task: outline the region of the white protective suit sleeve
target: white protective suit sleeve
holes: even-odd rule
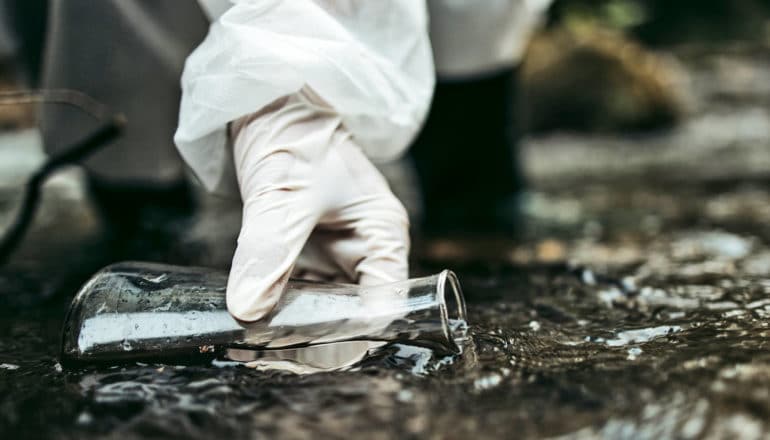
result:
[[[520,61],[532,33],[542,20],[552,0],[428,0],[430,19],[430,34],[434,55],[436,72],[443,79],[461,79],[481,76],[512,67]]]
[[[411,0],[368,1],[354,0],[234,0],[233,5],[213,23],[205,40],[187,60],[182,80],[183,93],[179,126],[174,139],[182,155],[208,190],[220,190],[228,185],[228,166],[232,162],[226,148],[228,123],[256,111],[279,98],[293,94],[308,86],[335,110],[349,132],[368,157],[374,160],[387,160],[399,155],[416,135],[427,113],[435,79],[428,33],[427,9],[423,1]],[[206,8],[209,12],[223,9],[214,5]]]

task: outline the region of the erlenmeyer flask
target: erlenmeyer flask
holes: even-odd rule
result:
[[[228,348],[263,350],[295,348],[350,341],[375,341],[408,343],[425,346],[448,354],[462,352],[461,341],[465,333],[465,304],[456,275],[446,270],[436,275],[373,287],[342,284],[328,284],[291,280],[278,304],[268,316],[254,324],[235,321],[226,310],[225,293],[227,273],[208,269],[172,266],[149,263],[128,262],[111,265],[94,275],[81,289],[73,301],[64,325],[62,356],[63,361],[110,361],[153,358],[219,352]]]

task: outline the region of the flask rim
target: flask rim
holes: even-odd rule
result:
[[[457,341],[465,336],[456,333],[451,325],[451,321],[458,320],[467,322],[467,313],[466,306],[459,280],[454,272],[447,269],[439,273],[436,285],[437,293],[439,300],[439,305],[443,326],[443,332],[446,339],[452,346],[452,349],[458,353],[463,352]]]

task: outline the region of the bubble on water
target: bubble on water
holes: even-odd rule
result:
[[[78,416],[76,420],[76,424],[81,425],[87,425],[92,423],[93,421],[93,417],[89,412],[85,411]]]
[[[477,378],[474,382],[474,389],[478,391],[482,391],[490,389],[496,387],[502,383],[503,377],[497,373],[493,373],[488,375]]]
[[[537,321],[534,320],[529,322],[529,326],[532,331],[537,331],[541,329],[541,324]]]
[[[743,315],[747,313],[747,312],[748,311],[739,309],[740,310],[731,310],[723,313],[721,317],[727,318],[731,318]]]
[[[628,350],[628,354],[627,359],[632,361],[637,359],[638,357],[643,351],[641,348],[637,347],[633,347]]]
[[[723,256],[731,258],[743,258],[750,252],[752,245],[751,241],[734,234],[719,232],[712,232],[701,235],[701,244],[704,250],[710,254],[716,256]]]
[[[635,278],[631,276],[627,276],[623,278],[622,277],[621,284],[623,288],[626,292],[634,292],[636,291],[638,287]]]
[[[766,298],[768,299],[764,299],[748,303],[746,306],[747,309],[753,309],[763,307],[769,305],[770,305],[770,298]]]
[[[222,385],[222,380],[215,378],[209,378],[198,381],[190,382],[186,386],[191,389],[196,389],[209,388],[209,387]]]
[[[213,367],[222,368],[228,368],[241,366],[245,363],[237,361],[228,361],[224,360],[214,359],[211,364]]]
[[[149,282],[157,284],[162,282],[168,279],[168,274],[164,273],[156,277],[144,277],[145,280]]]
[[[703,399],[699,399],[692,414],[692,418],[686,421],[681,430],[681,434],[683,438],[698,438],[706,424],[706,420],[705,416],[709,406],[707,401]]]
[[[763,252],[758,254],[752,255],[752,257],[743,261],[742,266],[746,273],[750,275],[761,276],[766,276],[770,275],[770,252]]]
[[[125,351],[131,351],[133,348],[131,344],[128,340],[123,340],[121,344],[121,348]]]
[[[414,394],[412,391],[408,390],[402,390],[397,393],[396,398],[398,401],[403,402],[411,402],[414,398]]]
[[[737,308],[738,304],[732,301],[722,301],[718,302],[708,303],[705,305],[707,309],[712,310],[729,310]]]
[[[393,360],[398,364],[409,369],[412,374],[416,376],[425,376],[437,371],[446,366],[454,364],[457,357],[453,355],[445,356],[436,356],[435,352],[428,348],[402,344],[395,344],[392,346],[398,350],[391,355]]]
[[[598,291],[599,300],[603,302],[607,307],[612,307],[614,303],[626,297],[617,287],[611,287],[610,289]]]
[[[648,342],[656,338],[664,336],[681,331],[683,327],[677,326],[659,326],[647,328],[637,329],[618,332],[615,338],[606,340],[602,338],[597,338],[595,342],[601,342],[610,347],[622,346],[635,343],[643,343]]]
[[[665,306],[680,309],[693,309],[700,306],[705,294],[700,286],[684,286],[672,288],[670,292],[660,288],[655,288],[648,286],[644,286],[639,290],[639,294],[637,300],[639,304],[643,304],[648,307]],[[709,290],[708,295],[714,296],[716,294]]]

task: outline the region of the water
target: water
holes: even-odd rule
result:
[[[366,438],[417,437],[455,438],[548,437],[581,438],[767,438],[770,427],[770,192],[766,183],[747,180],[719,184],[663,185],[595,185],[539,192],[539,205],[579,204],[580,216],[567,218],[540,213],[517,242],[454,241],[451,254],[441,242],[418,244],[413,268],[424,275],[448,266],[458,271],[468,303],[468,336],[462,357],[438,357],[428,350],[402,345],[382,348],[375,356],[342,371],[303,375],[223,361],[188,365],[138,364],[67,370],[58,363],[61,324],[70,297],[59,297],[33,308],[4,307],[0,312],[0,433],[22,438],[144,438],[151,435],[184,438],[242,438],[282,436],[292,438],[341,437],[352,431]],[[29,271],[2,290],[8,302],[40,285],[44,271]]]
[[[400,345],[384,348],[375,356],[345,371],[302,376],[223,362],[195,365],[141,364],[63,371],[56,361],[60,313],[27,312],[2,319],[0,345],[1,427],[19,436],[95,438],[108,434],[116,438],[162,435],[191,438],[270,436],[288,432],[292,438],[314,435],[340,436],[352,431],[375,437],[434,435],[438,437],[561,436],[568,438],[620,437],[665,438],[693,438],[702,436],[756,438],[767,433],[770,411],[770,278],[718,270],[743,266],[768,250],[757,242],[746,252],[711,252],[707,231],[670,241],[660,253],[652,253],[645,264],[603,270],[590,269],[532,261],[527,264],[456,262],[469,301],[469,334],[463,357],[437,357],[427,349]],[[580,247],[565,240],[566,253],[584,252]],[[668,271],[647,273],[653,259]],[[650,250],[661,243],[648,242]],[[430,261],[420,263],[430,270]]]
[[[413,269],[423,275],[448,267],[458,272],[468,303],[469,336],[462,358],[435,357],[428,350],[394,345],[348,370],[300,376],[272,370],[260,371],[227,361],[194,365],[138,364],[69,370],[57,363],[61,325],[69,298],[54,297],[31,308],[17,308],[51,291],[53,275],[95,255],[95,245],[76,255],[82,244],[79,235],[61,233],[66,224],[75,231],[84,223],[70,203],[55,205],[56,229],[44,228],[27,246],[54,256],[46,267],[28,256],[0,275],[0,438],[29,438],[277,438],[361,437],[366,438],[463,438],[484,439],[517,437],[592,438],[768,438],[770,429],[770,187],[766,169],[768,139],[738,130],[739,117],[722,118],[768,104],[747,93],[742,100],[717,103],[704,99],[701,104],[716,109],[697,114],[712,131],[734,136],[722,141],[686,125],[672,137],[627,139],[620,150],[614,143],[597,146],[594,138],[578,139],[580,148],[558,142],[536,146],[531,171],[539,188],[525,211],[531,220],[517,243],[503,239],[416,243]],[[190,264],[209,265],[211,255],[231,256],[231,248],[221,247],[171,253],[175,262],[188,257]],[[209,226],[195,233],[225,230],[218,210]],[[55,247],[53,239],[76,238],[79,245]],[[713,88],[721,85],[707,74],[699,81]],[[768,123],[761,114],[749,121]],[[592,176],[575,176],[587,168]],[[754,98],[742,110],[735,106]]]

